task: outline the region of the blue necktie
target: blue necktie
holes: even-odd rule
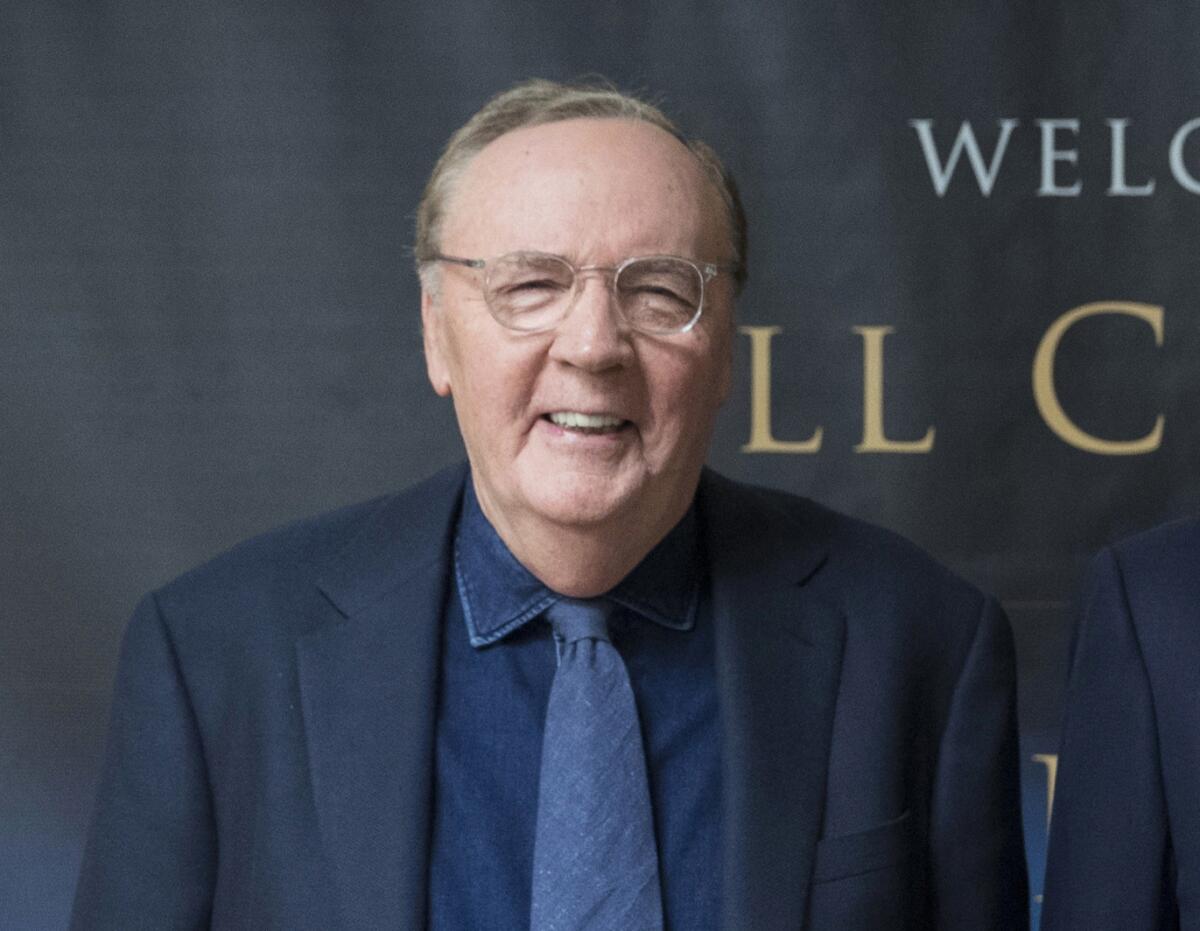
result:
[[[609,640],[607,617],[613,606],[603,600],[563,600],[545,612],[553,627],[559,658],[547,708],[542,755],[532,888],[531,931],[660,931],[663,921],[657,856],[644,753],[633,693],[625,664]]]

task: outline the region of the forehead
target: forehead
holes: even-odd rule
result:
[[[724,255],[720,197],[693,154],[669,133],[643,121],[620,119],[575,119],[515,130],[490,143],[466,166],[447,204],[443,249],[474,250],[483,256],[516,249],[537,249],[589,261],[609,261],[633,254],[674,253],[712,260]]]

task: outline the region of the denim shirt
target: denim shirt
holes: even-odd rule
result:
[[[434,798],[429,887],[429,927],[436,931],[528,928],[533,848],[544,714],[556,665],[554,642],[542,613],[559,598],[516,560],[484,515],[468,481],[455,538],[455,585],[445,609],[436,735]],[[719,917],[720,835],[719,736],[712,633],[697,516],[694,507],[630,574],[605,596],[620,606],[611,622],[611,638],[627,665],[641,720],[659,856],[666,928],[716,929]]]

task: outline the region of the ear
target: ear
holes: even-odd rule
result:
[[[428,378],[434,390],[439,396],[446,397],[452,394],[449,368],[446,362],[443,327],[444,321],[439,307],[432,293],[426,288],[422,288],[421,297],[421,311],[424,347]]]

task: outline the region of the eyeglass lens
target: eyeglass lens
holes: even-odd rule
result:
[[[499,323],[517,330],[535,331],[555,326],[567,311],[574,294],[575,272],[567,262],[555,256],[517,252],[497,259],[489,270],[486,298]],[[669,333],[682,331],[696,318],[704,292],[702,272],[687,261],[670,257],[650,257],[626,263],[616,276],[615,291],[621,314],[631,327],[648,333]]]

